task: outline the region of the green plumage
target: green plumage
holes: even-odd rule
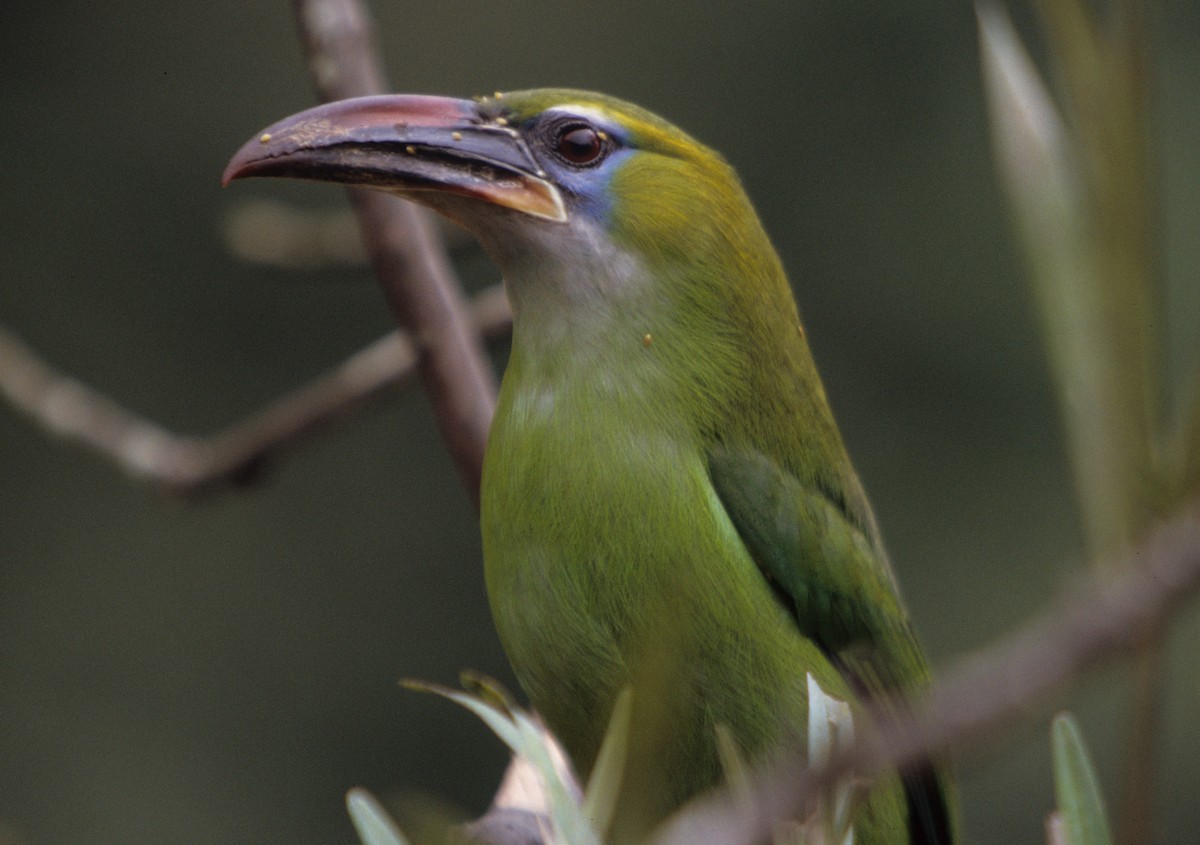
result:
[[[615,694],[633,681],[637,733],[624,829],[636,831],[719,778],[713,728],[723,723],[750,754],[771,749],[801,731],[805,721],[804,672],[812,672],[829,693],[854,701],[855,686],[909,688],[926,680],[927,670],[905,618],[870,512],[827,405],[783,270],[732,170],[717,155],[637,109],[574,91],[505,96],[506,111],[517,125],[549,102],[593,107],[628,130],[627,143],[636,150],[612,173],[606,242],[569,238],[504,259],[512,247],[498,249],[515,315],[513,347],[488,448],[483,485],[483,532],[488,589],[501,638],[524,688],[585,773],[594,759]],[[903,807],[894,784],[877,790],[857,841],[905,841]],[[844,650],[859,677],[843,678],[831,660]]]
[[[583,775],[592,767],[616,696],[627,685],[633,690],[632,738],[612,839],[635,841],[685,801],[720,782],[716,730],[723,726],[751,759],[767,757],[804,734],[807,672],[830,694],[856,705],[879,692],[912,690],[927,682],[927,668],[908,623],[865,495],[845,451],[810,354],[785,274],[733,170],[716,154],[651,113],[608,97],[551,89],[469,101],[410,95],[366,98],[318,107],[279,122],[246,143],[227,167],[225,180],[253,175],[310,178],[379,188],[422,202],[469,228],[501,266],[515,316],[512,349],[487,450],[482,487],[482,524],[487,584],[497,628],[520,681]],[[855,825],[856,843],[948,843],[953,837],[945,775],[929,764],[876,780]]]

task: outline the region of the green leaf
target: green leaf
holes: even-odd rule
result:
[[[522,754],[524,742],[520,731],[513,722],[511,715],[493,704],[470,694],[433,683],[406,679],[401,683],[406,687],[417,691],[433,693],[455,702],[474,713],[516,754]]]
[[[1004,11],[991,3],[977,4],[982,66],[996,160],[1020,246],[1025,254],[1064,420],[1090,557],[1107,560],[1128,548],[1143,528],[1154,471],[1150,426],[1157,393],[1154,289],[1146,204],[1138,93],[1124,83],[1108,85],[1108,75],[1093,73],[1113,62],[1098,58],[1078,0],[1068,0],[1053,16],[1053,45],[1068,53],[1062,65],[1074,108],[1063,117]]]
[[[360,787],[356,787],[348,792],[346,798],[347,809],[360,840],[365,845],[409,845],[394,821],[370,792]]]
[[[1079,182],[1079,168],[1062,118],[1005,10],[990,3],[977,4],[982,67],[994,149],[1001,181],[1012,205],[1019,233],[1036,271],[1068,269],[1078,264],[1086,249],[1084,197]],[[1069,241],[1061,241],[1064,226]]]
[[[754,798],[751,769],[730,729],[726,725],[718,724],[715,728],[718,755],[727,788],[739,806],[745,812],[749,813],[753,810]]]
[[[808,701],[808,745],[809,763],[813,766],[824,766],[838,750],[853,743],[854,737],[853,715],[848,704],[825,693],[811,673],[807,673]],[[842,845],[852,845],[854,840],[852,821],[856,787],[852,777],[848,777],[833,786],[830,795],[823,799],[818,811],[823,830],[822,841]]]
[[[463,682],[476,692],[469,693],[426,682],[407,680],[402,683],[409,688],[442,696],[473,712],[490,727],[517,757],[527,762],[535,771],[542,787],[546,814],[552,830],[547,842],[574,845],[600,845],[600,838],[581,806],[582,797],[562,751],[553,737],[539,722],[513,703],[512,699],[496,681],[474,674],[463,676]]]
[[[495,679],[473,670],[463,670],[460,674],[460,683],[464,691],[474,695],[497,710],[511,714],[519,709],[516,701],[506,688],[499,684]]]
[[[1111,837],[1105,813],[1103,799],[1095,773],[1076,721],[1068,712],[1054,717],[1051,734],[1056,798],[1066,835],[1067,845],[1111,845]]]
[[[550,821],[557,841],[571,845],[599,845],[600,839],[590,820],[583,812],[578,788],[573,779],[564,779],[565,757],[550,733],[522,711],[515,711],[514,719],[522,735],[523,743],[521,754],[535,766],[541,776],[546,791]]]
[[[620,693],[614,705],[600,750],[585,790],[583,813],[591,822],[594,829],[602,837],[606,834],[614,813],[621,784],[625,771],[632,711],[632,689],[626,686]]]
[[[808,706],[808,749],[810,766],[823,766],[838,748],[852,743],[854,733],[852,716],[849,706],[844,702],[826,694],[812,674],[807,673]]]

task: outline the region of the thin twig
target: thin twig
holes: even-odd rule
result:
[[[51,432],[90,448],[136,478],[156,483],[179,495],[192,495],[246,479],[265,462],[292,448],[319,429],[345,416],[406,381],[416,369],[417,353],[409,336],[401,331],[389,334],[350,357],[336,368],[275,401],[243,421],[210,437],[177,435],[137,415],[84,384],[52,367],[14,335],[0,328],[0,394]],[[509,331],[512,317],[502,289],[497,285],[483,292],[470,303],[469,315],[477,332],[493,338]]]
[[[453,275],[446,253],[423,212],[410,204],[379,192],[351,189],[350,194],[370,260],[398,325],[416,338],[417,368],[426,392],[434,406],[439,428],[473,502],[478,503],[483,454],[495,402],[495,380],[484,355],[481,342],[467,320],[461,289]],[[313,82],[320,98],[325,101],[381,93],[385,88],[368,15],[357,0],[295,0],[294,7]]]
[[[333,210],[309,210],[270,200],[249,200],[234,205],[224,216],[221,229],[226,248],[233,256],[248,263],[271,266],[292,271],[302,270],[315,271],[330,267],[363,266],[367,261],[356,218],[348,208],[340,206]]]
[[[343,205],[333,209],[311,210],[276,200],[254,199],[235,203],[224,216],[221,228],[225,246],[232,255],[245,262],[294,271],[320,271],[332,267],[365,266],[368,260],[354,212]],[[452,254],[469,250],[478,251],[478,242],[463,229],[440,217],[434,219],[440,237]]]

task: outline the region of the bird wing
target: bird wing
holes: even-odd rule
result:
[[[889,691],[906,692],[928,681],[928,669],[900,599],[886,558],[864,523],[847,509],[843,498],[801,481],[758,450],[717,445],[708,451],[710,477],[716,493],[741,538],[769,585],[791,614],[801,632],[819,645],[859,692],[868,697]],[[947,843],[953,840],[949,809],[948,778],[927,760],[901,773],[909,811],[912,843]]]
[[[868,693],[907,688],[928,676],[887,563],[869,535],[838,500],[813,485],[805,484],[756,449],[716,446],[709,453],[710,476],[717,495],[759,569],[792,614],[799,629],[839,661],[849,656],[855,664],[872,662],[871,646],[880,666],[859,665],[860,682]]]

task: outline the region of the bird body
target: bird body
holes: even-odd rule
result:
[[[582,773],[591,770],[616,696],[631,686],[635,718],[614,839],[635,841],[690,797],[721,782],[716,733],[725,728],[751,759],[768,757],[805,730],[807,673],[831,695],[854,703],[878,693],[911,691],[927,681],[927,669],[907,620],[873,517],[830,411],[783,268],[733,170],[720,156],[651,113],[606,96],[546,89],[470,102],[396,97],[304,113],[267,129],[269,151],[247,144],[226,175],[296,175],[373,185],[417,199],[473,230],[501,268],[514,314],[512,348],[487,449],[481,500],[486,582],[497,629],[521,684]],[[856,824],[857,842],[947,842],[951,829],[942,776],[927,767],[877,781]]]

